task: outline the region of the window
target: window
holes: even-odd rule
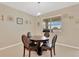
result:
[[[58,17],[54,17],[46,19],[43,20],[43,29],[45,29],[46,28],[51,30],[52,33],[52,30],[61,30],[62,25],[61,18],[60,16],[56,16]]]

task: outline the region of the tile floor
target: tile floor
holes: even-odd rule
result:
[[[71,48],[58,45],[56,45],[56,56],[52,56],[55,57],[79,57],[79,50],[77,49],[75,49]],[[10,48],[8,48],[5,50],[0,51],[0,57],[22,57],[23,52],[23,48],[21,43],[20,45]],[[38,56],[37,53],[32,51],[31,56],[32,57],[50,57],[50,52],[48,51],[43,52],[43,55],[42,56]],[[28,55],[28,51],[26,49],[26,58]]]

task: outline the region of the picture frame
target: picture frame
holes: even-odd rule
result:
[[[12,16],[7,16],[7,20],[12,21],[14,20]]]
[[[26,20],[25,23],[28,24],[28,20]]]
[[[0,20],[4,21],[2,20],[4,20],[4,15],[0,15]]]
[[[18,25],[19,24],[23,24],[23,18],[17,17],[16,21]]]
[[[37,25],[40,26],[40,24],[41,23],[37,22]]]

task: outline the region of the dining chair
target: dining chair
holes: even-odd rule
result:
[[[53,48],[54,55],[56,55],[55,50],[55,44],[57,39],[57,35],[55,35],[52,40],[52,44],[51,49]],[[52,57],[52,53],[51,51],[51,55]]]
[[[52,56],[52,50],[53,48],[54,56],[56,55],[55,50],[55,44],[57,39],[57,35],[55,35],[52,40],[52,45],[51,46],[47,45],[48,46],[42,46],[42,50],[46,50],[45,51],[49,50],[50,52],[51,58]]]
[[[23,53],[23,57],[25,57],[25,50],[27,49],[29,52],[29,58],[31,55],[31,51],[36,51],[36,46],[30,46],[30,42],[26,35],[22,35],[22,40],[24,47]]]

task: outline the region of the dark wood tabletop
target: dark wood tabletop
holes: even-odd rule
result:
[[[41,46],[41,43],[48,41],[48,39],[44,40],[43,41],[42,36],[33,36],[30,38],[30,42],[31,40],[32,42],[37,44],[37,53],[39,56],[39,52],[42,52],[40,51],[39,50]]]
[[[42,36],[33,36],[29,39],[32,41],[37,42],[41,42],[48,41],[48,39],[44,40],[43,41]]]

